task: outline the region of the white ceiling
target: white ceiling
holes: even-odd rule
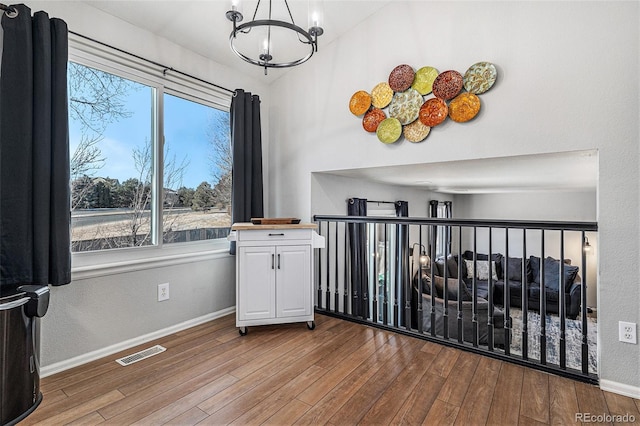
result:
[[[234,54],[229,45],[229,37],[232,30],[232,23],[224,16],[231,7],[231,0],[197,0],[151,1],[129,0],[116,1],[110,0],[82,0],[87,4],[132,24],[156,34],[192,51],[258,79],[270,83],[286,73],[288,69],[269,69],[267,77],[264,73],[264,69],[246,62]],[[318,55],[330,43],[391,1],[392,0],[365,0],[351,1],[323,0],[322,6],[324,16],[321,25],[325,32],[319,39]],[[308,25],[308,0],[288,0],[289,5],[296,24],[306,30]],[[250,21],[257,4],[257,0],[241,0],[244,22]],[[282,0],[273,0],[273,19],[289,21]],[[267,0],[262,0],[256,19],[265,19]],[[273,49],[290,50],[291,46],[276,45]],[[308,63],[301,66],[308,66],[314,58]],[[256,43],[256,52],[260,44]]]
[[[376,167],[330,172],[334,174],[371,180],[383,183],[420,187],[446,193],[481,193],[519,191],[572,190],[595,190],[597,186],[597,152],[593,151],[576,152],[425,164]],[[241,60],[230,50],[229,39],[233,24],[224,16],[231,4],[231,0],[175,0],[171,1],[109,0],[82,0],[87,4],[153,33],[212,60],[269,84],[278,78],[282,78],[289,69],[270,69],[266,77],[263,69]],[[323,26],[325,32],[319,39],[318,55],[322,55],[323,48],[393,0],[323,0]],[[307,29],[308,0],[289,0],[290,7],[297,24]],[[242,10],[246,21],[252,17],[257,0],[242,0]],[[260,11],[264,10],[267,0],[262,0]],[[274,8],[283,0],[273,0]],[[300,66],[308,66],[316,58],[311,58],[309,62]],[[286,45],[273,48],[287,49]]]
[[[596,151],[576,151],[538,155],[529,155],[409,165],[387,166],[325,172],[330,174],[396,185],[420,187],[438,192],[456,194],[520,192],[531,191],[593,191],[597,189],[598,169],[598,157]]]

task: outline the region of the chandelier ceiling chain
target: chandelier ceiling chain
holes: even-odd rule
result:
[[[232,51],[239,57],[247,62],[264,68],[266,76],[268,68],[279,68],[292,67],[306,62],[318,49],[318,38],[325,32],[319,24],[318,17],[314,14],[310,28],[306,31],[296,24],[287,0],[276,0],[283,1],[289,16],[290,22],[273,18],[272,0],[268,1],[268,12],[265,19],[256,19],[262,0],[258,0],[252,20],[245,23],[239,24],[244,18],[239,8],[239,0],[233,0],[231,10],[226,12],[226,18],[233,22],[233,28],[229,40]],[[274,60],[272,41],[272,31],[275,27],[294,32],[301,45],[306,45],[310,48],[306,54],[296,59],[285,61]],[[262,48],[257,55],[244,51],[236,45],[236,41],[243,35],[250,35],[252,28],[266,28],[266,37],[262,43]]]

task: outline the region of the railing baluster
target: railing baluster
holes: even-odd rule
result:
[[[444,256],[443,277],[443,333],[443,337],[445,340],[449,340],[448,313],[448,305],[449,301],[448,290],[448,275],[447,252],[447,244],[445,244]],[[443,234],[446,239],[446,230]]]
[[[512,328],[510,313],[510,296],[509,273],[508,275],[509,267],[509,226],[505,230],[505,267],[503,271],[504,292],[503,296],[504,300],[503,302],[504,328],[505,335],[504,342],[504,351],[506,355],[510,355],[510,344]],[[522,281],[526,280],[526,276],[522,276]],[[524,265],[524,260],[522,262]]]
[[[318,249],[318,254],[317,271],[318,275],[317,290],[317,294],[316,303],[319,308],[322,308],[322,249]],[[318,231],[322,236],[322,220],[318,224]],[[326,235],[326,247],[329,243],[328,238],[330,236]]]
[[[335,273],[334,278],[335,276],[334,295],[334,312],[339,312],[339,226],[340,222],[336,221],[335,232],[335,248],[336,246],[334,259],[335,265]]]
[[[588,336],[587,305],[587,276],[586,253],[584,249],[586,245],[586,238],[585,231],[582,231],[581,235],[582,245],[582,251],[581,262],[582,270],[581,301],[581,340],[582,342],[581,347],[582,351],[581,361],[582,373],[586,375],[590,372],[588,371],[589,361]]]
[[[422,265],[420,261],[418,261],[418,273],[419,279],[417,293],[417,321],[418,331],[421,335],[423,332],[423,308],[422,303],[423,299],[422,295],[423,291],[424,281],[423,283]],[[419,244],[422,248],[422,237],[423,229],[422,225],[419,225]]]
[[[430,235],[431,243],[430,247],[431,269],[430,273],[431,295],[431,303],[430,320],[431,336],[436,337],[436,298],[437,294],[435,286],[434,278],[435,260],[435,253],[436,235],[435,233],[436,225],[431,225],[430,230]]]
[[[458,269],[458,311],[457,316],[458,338],[458,343],[463,344],[463,323],[464,319],[463,312],[463,296],[462,298],[463,290],[462,288],[463,284],[466,288],[466,284],[463,280],[462,265],[463,261],[462,256],[462,228],[460,225],[458,235]]]
[[[542,365],[546,365],[546,345],[547,341],[546,334],[546,295],[545,286],[546,282],[545,277],[545,267],[544,263],[545,255],[545,230],[541,229],[541,245],[540,268],[540,362]]]
[[[349,281],[348,277],[349,265],[349,258],[348,251],[349,253],[348,230],[348,225],[345,221],[344,232],[344,248],[345,246],[344,254],[344,271],[343,294],[343,304],[342,313],[345,314],[349,312],[348,304],[349,300],[349,287],[348,285]]]
[[[331,282],[330,284],[331,278],[331,265],[330,261],[331,249],[331,237],[330,239],[331,231],[331,222],[327,221],[327,242],[326,257],[327,279],[327,285],[325,291],[325,299],[326,309],[328,310],[332,309],[330,304],[331,302],[330,294]],[[337,240],[335,246],[337,251]],[[337,227],[337,221],[336,224]]]
[[[529,298],[528,292],[529,292],[527,280],[528,281],[526,264],[527,256],[526,257],[527,249],[526,229],[523,229],[522,242],[522,267],[521,290],[521,302],[522,324],[522,357],[524,360],[528,360],[528,302]]]
[[[384,263],[383,286],[383,324],[387,326],[388,322],[388,286],[389,266],[387,262],[388,240],[388,226],[385,222],[384,229],[384,257],[383,255]]]
[[[402,265],[405,265],[404,270],[404,274],[405,283],[404,288],[405,310],[404,316],[405,326],[406,330],[411,330],[412,328],[411,308],[412,286],[410,275],[409,265],[407,261],[410,249],[409,244],[410,227],[407,225],[405,229],[407,236],[406,241],[407,245],[406,248],[407,250],[402,260]]]
[[[477,297],[478,299],[477,288],[477,227],[473,226],[473,274],[472,278],[473,294],[472,320],[473,334],[473,340],[472,342],[474,347],[478,346],[478,337],[479,332],[478,315],[478,304]]]
[[[494,329],[493,318],[494,305],[493,296],[493,267],[492,260],[493,256],[492,233],[493,228],[489,226],[488,230],[489,240],[489,250],[488,263],[489,267],[488,282],[488,316],[487,329],[488,339],[487,337],[488,345],[488,350],[492,352],[494,348],[494,344],[493,327]],[[497,269],[497,265],[495,268]]]
[[[560,368],[566,369],[566,358],[565,323],[566,309],[565,287],[566,283],[564,271],[565,271],[564,233],[562,229],[560,232],[560,266],[559,293],[558,306],[560,321],[560,338],[559,345],[560,355]]]
[[[379,290],[378,267],[378,262],[377,239],[377,223],[373,228],[373,239],[374,243],[373,266],[373,308],[372,321],[379,322],[378,310]]]

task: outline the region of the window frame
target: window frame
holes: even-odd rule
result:
[[[231,103],[232,94],[185,75],[171,73],[171,69],[166,69],[144,60],[98,43],[70,34],[69,39],[69,61],[110,73],[154,88],[154,104],[155,112],[153,122],[153,165],[154,169],[152,181],[153,200],[152,225],[152,245],[72,253],[72,279],[75,280],[117,274],[173,265],[201,261],[229,256],[229,242],[225,239],[208,240],[178,243],[162,244],[162,227],[159,222],[162,211],[162,196],[157,191],[163,188],[164,140],[164,108],[163,101],[165,93],[207,106],[229,112]]]

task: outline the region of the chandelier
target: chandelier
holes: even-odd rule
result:
[[[276,7],[273,0],[258,1],[253,14],[252,20],[240,24],[244,18],[239,0],[232,0],[231,10],[226,12],[226,18],[233,22],[233,28],[229,39],[231,48],[235,54],[245,61],[264,68],[266,76],[268,68],[279,68],[292,67],[306,62],[318,49],[317,39],[324,31],[320,24],[322,11],[320,1],[310,0],[308,4],[309,14],[307,32],[295,22],[287,0],[275,0]],[[266,3],[267,5],[261,8]]]

